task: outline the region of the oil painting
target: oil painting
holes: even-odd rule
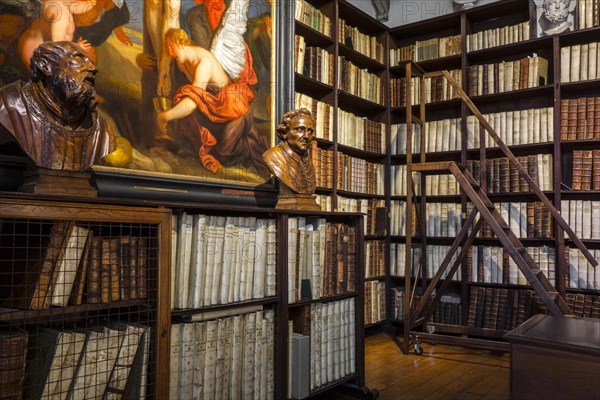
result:
[[[272,58],[274,31],[272,0],[0,0],[0,87],[18,80],[28,81],[30,77],[29,62],[34,49],[43,42],[66,40],[75,42],[85,49],[97,67],[96,85],[98,96],[98,107],[106,116],[116,135],[125,137],[133,146],[133,161],[118,173],[126,175],[141,172],[163,176],[189,177],[210,182],[235,182],[259,186],[270,178],[270,173],[262,158],[262,153],[274,143]]]

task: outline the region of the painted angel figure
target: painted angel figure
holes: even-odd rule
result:
[[[173,108],[157,114],[157,124],[163,135],[167,135],[167,124],[171,121],[178,121],[179,132],[198,147],[198,155],[204,167],[210,171],[216,172],[223,166],[235,166],[254,167],[260,175],[269,176],[269,171],[262,158],[262,153],[269,147],[266,138],[259,136],[250,109],[250,103],[255,100],[251,87],[257,83],[257,78],[252,66],[252,58],[243,36],[246,30],[248,4],[250,0],[231,0],[214,32],[209,49],[193,44],[183,29],[171,29],[166,33],[165,42],[170,57],[174,59],[178,67],[186,76],[190,83],[179,88],[173,99]]]

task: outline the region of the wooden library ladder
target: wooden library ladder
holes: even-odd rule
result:
[[[573,317],[573,313],[505,220],[488,197],[486,193],[463,166],[453,161],[439,162],[426,162],[425,139],[424,133],[425,123],[425,78],[441,76],[452,86],[512,164],[516,167],[531,189],[544,204],[555,220],[592,265],[596,267],[598,263],[562,217],[547,197],[490,125],[460,86],[446,70],[426,74],[415,62],[407,62],[405,66],[406,78],[406,121],[407,125],[406,174],[407,189],[406,210],[406,243],[404,309],[404,340],[401,351],[408,353],[412,344],[417,353],[422,352],[417,338],[430,335],[412,330],[426,323],[433,312],[453,276],[465,258],[468,250],[485,221],[514,261],[552,315]],[[427,285],[426,268],[426,248],[427,242],[425,220],[426,187],[425,175],[452,174],[474,207],[465,220],[451,247],[434,276]],[[412,236],[412,211],[416,198],[413,188],[413,172],[420,172],[420,197],[419,208],[415,207],[415,215],[418,221],[417,234],[422,239],[413,245]],[[419,162],[413,162],[412,146],[413,140],[413,123],[420,127],[420,149]],[[419,117],[412,114],[412,85],[413,79],[418,80],[419,96]],[[412,250],[416,247],[422,247],[419,265],[415,266],[415,280],[411,278]],[[427,287],[419,298],[415,295],[419,280],[422,287]],[[460,249],[459,253],[448,270],[447,279],[441,280],[455,254]],[[482,340],[470,339],[480,344]]]

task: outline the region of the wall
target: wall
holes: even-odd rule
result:
[[[454,4],[452,0],[387,0],[389,3],[389,20],[385,24],[390,27],[394,27],[454,12],[460,9],[459,5]],[[386,0],[349,0],[347,1],[375,18],[375,10],[373,5],[373,1],[386,2]],[[475,0],[477,5],[481,5],[497,1],[499,0]]]

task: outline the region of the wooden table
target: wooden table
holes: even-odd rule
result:
[[[511,399],[600,399],[600,320],[588,318],[568,318],[537,314],[505,335],[511,346],[510,377],[510,387]]]

